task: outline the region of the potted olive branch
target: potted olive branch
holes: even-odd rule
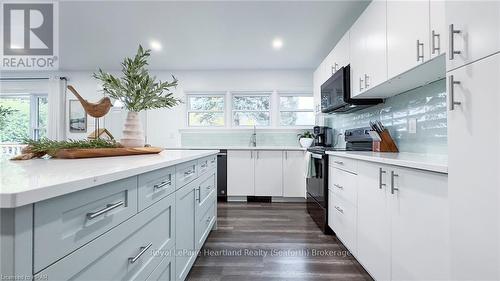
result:
[[[173,81],[169,82],[156,81],[156,77],[151,75],[146,67],[148,64],[147,60],[151,53],[151,50],[145,50],[140,44],[138,50],[134,58],[125,58],[121,65],[123,76],[118,78],[111,74],[104,72],[101,68],[97,73],[93,73],[93,77],[102,82],[103,93],[113,99],[120,100],[128,111],[126,120],[124,125],[123,136],[119,143],[126,147],[143,147],[145,140],[140,119],[139,112],[145,110],[164,108],[171,108],[181,103],[181,100],[174,97],[171,89],[177,86],[178,80],[172,75]]]

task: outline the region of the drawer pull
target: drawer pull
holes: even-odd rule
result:
[[[335,184],[333,185],[339,189],[344,189],[344,187],[338,184]]]
[[[211,162],[213,164],[215,164],[215,159],[212,159]]]
[[[104,208],[98,211],[91,213],[87,213],[87,219],[93,219],[110,211],[123,205],[124,205],[124,202],[122,201],[119,202],[114,204],[106,204],[108,205]]]
[[[183,173],[185,174],[183,175],[188,176],[194,173],[194,170],[190,170]]]
[[[344,162],[340,161],[334,161],[334,163],[340,165],[344,165]]]
[[[201,168],[206,168],[208,165],[208,163],[204,162],[206,163],[201,164]]]
[[[153,186],[153,189],[159,189],[168,185],[171,185],[171,181],[170,180],[168,181],[164,181],[159,184]]]
[[[209,216],[207,219],[207,223],[209,223],[211,221],[211,217]]]
[[[129,263],[134,263],[149,249],[152,245],[152,243],[149,243],[147,246],[143,247],[140,248],[140,252],[134,257],[129,257],[128,259]]]
[[[201,203],[201,186],[197,188],[198,194],[198,198],[197,199],[198,203]]]
[[[335,206],[335,208],[338,212],[343,214],[344,213],[343,209],[337,206]]]
[[[207,186],[206,189],[209,190],[213,187],[210,186]]]

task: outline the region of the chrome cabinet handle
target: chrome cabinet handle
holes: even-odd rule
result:
[[[384,183],[383,182],[383,174],[384,174],[387,172],[385,171],[381,168],[379,168],[379,189],[381,189],[385,186],[387,185]]]
[[[338,68],[338,64],[336,63],[335,62],[333,66],[331,66],[331,71],[332,73],[331,72],[332,76],[336,71],[337,73]]]
[[[211,163],[215,163],[215,159],[213,159],[212,158]]]
[[[123,205],[124,205],[124,201],[120,201],[114,204],[107,204],[106,207],[98,211],[91,213],[87,213],[86,215],[88,220],[93,219],[110,211]]]
[[[286,161],[288,157],[287,152],[286,150],[285,152],[285,159]]]
[[[432,54],[435,54],[437,50],[438,55],[440,52],[440,34],[438,34],[434,31],[436,30],[432,30],[431,34],[432,41],[431,39]],[[435,38],[437,38],[438,44],[436,48],[436,45]]]
[[[250,154],[252,160],[253,158],[253,151],[250,151]]]
[[[333,185],[339,189],[344,189],[344,187],[338,184],[335,184]]]
[[[202,169],[203,168],[206,168],[208,165],[208,163],[205,163],[201,164]]]
[[[462,32],[459,30],[455,30],[453,24],[450,24],[449,27],[449,60],[453,60],[454,59],[454,55],[459,54],[461,54],[461,51],[458,51],[454,50],[454,36],[455,34],[459,34]]]
[[[364,76],[365,80],[364,78],[365,89],[366,89],[370,86],[368,82],[370,77],[366,74]]]
[[[256,159],[259,159],[259,151],[256,151]]]
[[[207,223],[209,223],[211,221],[211,217],[208,217],[207,219]]]
[[[420,59],[424,60],[424,44],[418,40],[416,41],[417,55],[417,62],[421,61],[420,60]],[[422,47],[422,54],[420,54],[420,47]]]
[[[188,176],[194,173],[196,171],[192,170],[190,170],[183,173],[185,174],[183,175]]]
[[[394,192],[399,190],[399,188],[396,188],[395,185],[395,178],[400,176],[393,171],[391,171],[391,194],[394,194]]]
[[[344,162],[340,161],[334,161],[334,163],[340,165],[344,165]]]
[[[201,203],[201,186],[197,188],[198,194],[198,198],[197,199],[198,203]]]
[[[359,81],[359,89],[360,91],[363,90],[362,84],[363,82],[363,80],[360,76]]]
[[[343,214],[344,213],[343,209],[337,206],[335,206],[335,209],[339,212]]]
[[[454,79],[454,75],[450,75],[448,80],[449,84],[448,103],[449,111],[453,111],[454,110],[456,105],[461,105],[461,102],[455,101],[454,98],[454,86],[460,84],[460,81],[455,81]]]
[[[140,247],[140,252],[134,257],[129,257],[128,259],[129,263],[133,264],[134,263],[153,245],[151,244],[153,243],[149,243],[148,245],[144,247]]]
[[[168,185],[171,185],[171,181],[170,180],[168,181],[164,181],[160,183],[153,186],[153,189],[162,189],[160,188],[164,187]]]

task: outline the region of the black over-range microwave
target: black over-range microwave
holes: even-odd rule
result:
[[[326,113],[334,112],[341,113],[346,113],[362,109],[377,104],[382,103],[384,99],[359,99],[351,98],[350,77],[350,65],[341,68],[337,71],[325,82],[321,86],[321,112]]]

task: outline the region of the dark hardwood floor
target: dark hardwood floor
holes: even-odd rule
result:
[[[339,241],[333,236],[324,235],[309,216],[305,208],[305,204],[297,203],[218,203],[218,229],[210,234],[187,279],[192,280],[283,280],[291,281],[297,280],[373,280]]]

